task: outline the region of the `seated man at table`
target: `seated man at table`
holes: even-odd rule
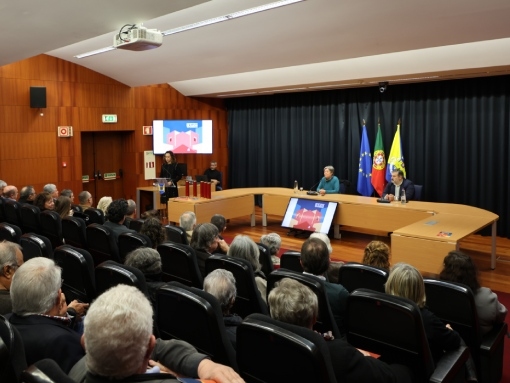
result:
[[[404,193],[407,201],[414,199],[415,195],[415,188],[413,182],[409,180],[404,178],[404,174],[402,170],[396,169],[391,172],[391,182],[387,184],[383,192],[383,198],[392,201],[399,201]]]
[[[412,382],[411,373],[407,367],[396,364],[389,365],[372,357],[367,353],[357,350],[344,339],[331,339],[329,335],[324,338],[328,347],[333,369],[338,382],[349,383],[365,382],[378,383],[395,383]],[[288,278],[283,278],[271,291],[268,297],[268,302],[270,309],[271,317],[279,321],[307,328],[312,330],[318,316],[318,299],[311,289],[295,280]]]
[[[326,194],[336,194],[340,193],[340,183],[338,178],[334,174],[335,170],[333,166],[329,165],[324,168],[324,176],[319,183],[317,190],[322,197]]]
[[[209,182],[213,183],[214,186],[216,191],[222,190],[222,173],[218,170],[217,169],[217,162],[215,161],[211,161],[209,169],[205,170],[204,175],[207,176]]]

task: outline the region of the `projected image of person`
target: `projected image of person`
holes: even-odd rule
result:
[[[164,160],[161,169],[160,174],[160,178],[165,178],[171,181],[168,186],[177,186],[177,182],[182,178],[182,172],[179,166],[175,156],[172,151],[167,151],[164,155]]]

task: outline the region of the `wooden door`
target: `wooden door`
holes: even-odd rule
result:
[[[87,190],[92,194],[94,201],[94,206],[97,206],[97,202],[104,196],[111,196],[114,200],[123,197],[122,163],[125,139],[128,133],[122,132],[84,132],[81,139],[82,145],[82,175],[89,175],[89,183],[83,183],[83,190]]]

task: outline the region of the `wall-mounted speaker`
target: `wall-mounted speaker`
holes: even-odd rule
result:
[[[30,107],[33,108],[46,108],[46,87],[30,87]]]

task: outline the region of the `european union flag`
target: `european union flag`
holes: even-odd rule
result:
[[[360,150],[359,167],[358,179],[357,186],[357,190],[361,195],[366,196],[371,196],[374,190],[373,186],[371,182],[372,160],[370,149],[370,146],[365,125],[363,125],[362,137]]]

